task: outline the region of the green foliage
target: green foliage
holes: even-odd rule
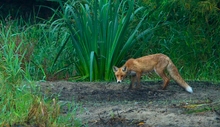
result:
[[[54,28],[53,29],[46,23],[44,24],[39,24],[31,26],[30,28],[26,30],[30,37],[34,46],[34,49],[31,58],[32,56],[31,62],[27,65],[30,71],[30,73],[33,79],[53,80],[63,79],[67,79],[71,76],[77,75],[76,74],[74,62],[77,61],[74,50],[75,50],[71,45],[70,43],[66,43],[69,41],[69,35],[66,31],[66,29]],[[65,47],[63,46],[66,45]]]
[[[180,70],[184,78],[199,80],[210,80],[214,81],[218,80],[219,75],[218,70],[220,61],[219,56],[220,51],[218,47],[220,31],[219,1],[215,0],[208,0],[204,1],[198,0],[185,0],[181,1],[175,0],[140,0],[136,1],[122,0],[110,0],[98,1],[94,0],[80,1],[58,1],[60,8],[56,10],[49,7],[45,7],[54,11],[54,13],[48,21],[43,20],[39,23],[38,12],[26,19],[18,18],[15,22],[11,22],[11,16],[1,21],[5,28],[1,30],[6,32],[8,28],[12,31],[24,31],[20,36],[14,34],[12,38],[15,39],[15,46],[21,47],[16,51],[19,58],[23,57],[21,64],[21,68],[27,68],[25,75],[30,79],[37,80],[41,79],[46,80],[72,79],[97,80],[111,80],[113,76],[112,69],[112,65],[121,66],[129,57],[138,57],[158,52],[166,54],[170,57]],[[6,33],[2,38],[5,42],[9,39]],[[11,24],[15,27],[11,28],[6,24]],[[46,6],[40,6],[41,9]],[[31,25],[30,23],[36,23]]]
[[[18,119],[22,119],[25,117],[25,113],[27,113],[24,107],[28,107],[28,103],[21,103],[21,99],[27,100],[28,93],[22,95],[22,89],[20,85],[22,81],[22,72],[23,74],[21,67],[20,68],[22,57],[23,59],[23,54],[14,53],[19,51],[19,47],[20,47],[22,43],[16,45],[16,40],[17,40],[15,36],[20,36],[17,34],[13,34],[12,27],[10,26],[4,26],[6,27],[1,27],[1,32],[0,34],[1,38],[0,42],[1,42],[0,48],[1,46],[0,57],[3,59],[0,59],[0,91],[0,101],[1,99],[0,104],[1,113],[0,115],[1,119],[0,123],[1,125],[9,122],[8,118],[12,118],[10,121],[13,122],[17,122]],[[23,115],[17,115],[22,112],[23,112]],[[20,98],[17,97],[19,96]]]
[[[1,22],[0,29],[0,58],[1,56],[0,63],[0,119],[0,125],[3,126],[63,126],[79,124],[81,122],[76,118],[70,120],[64,116],[60,115],[60,103],[57,103],[54,98],[52,102],[48,99],[42,97],[38,88],[35,83],[30,82],[26,76],[30,76],[29,72],[26,67],[25,64],[29,59],[28,53],[32,54],[27,47],[30,45],[25,42],[29,39],[25,30],[19,26],[19,22],[10,20],[5,23],[5,24]],[[74,110],[66,115],[74,115],[73,112],[75,112],[76,108]],[[72,107],[75,105],[71,105]]]
[[[76,67],[79,74],[83,76],[82,79],[90,77],[90,81],[97,80],[110,80],[112,77],[112,66],[117,65],[121,62],[131,48],[135,44],[138,34],[143,35],[147,34],[150,30],[146,31],[142,34],[138,33],[141,25],[146,15],[141,15],[140,18],[133,27],[133,29],[129,29],[131,26],[136,14],[144,8],[142,7],[136,7],[135,9],[135,4],[134,0],[131,1],[125,0],[120,1],[120,0],[113,1],[109,0],[103,1],[91,1],[87,2],[73,1],[66,2],[64,5],[60,0],[61,11],[57,14],[61,16],[61,19],[56,20],[56,25],[53,27],[59,28],[61,24],[63,28],[64,27],[69,30],[69,35],[70,33],[72,43],[75,48],[79,60],[76,64]]]
[[[196,80],[208,80],[217,81],[219,76],[218,70],[220,61],[219,56],[220,51],[218,47],[219,43],[220,36],[220,24],[219,5],[219,1],[215,0],[209,0],[203,1],[199,0],[187,1],[169,0],[171,1],[164,0],[160,1],[146,0],[140,0],[139,4],[145,5],[148,10],[152,12],[148,17],[148,19],[145,25],[143,25],[143,29],[156,24],[165,24],[159,29],[155,30],[151,37],[143,37],[139,44],[145,44],[144,54],[150,54],[154,53],[161,52],[170,56],[173,61],[180,69],[182,75],[186,78]]]

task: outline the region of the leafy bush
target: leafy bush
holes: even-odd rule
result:
[[[127,54],[127,52],[134,46],[136,39],[150,32],[149,29],[140,34],[139,31],[140,28],[146,15],[141,15],[140,18],[133,27],[133,29],[130,29],[132,23],[134,19],[136,14],[144,8],[135,6],[135,0],[118,0],[114,1],[108,0],[104,0],[100,1],[91,1],[87,2],[75,1],[69,1],[63,4],[60,0],[61,11],[56,14],[62,17],[53,23],[54,27],[59,29],[64,27],[69,30],[69,35],[71,39],[73,45],[76,51],[77,57],[79,60],[76,64],[77,70],[81,76],[81,80],[90,77],[90,81],[97,80],[108,80],[112,79],[112,66],[120,64],[120,63]]]

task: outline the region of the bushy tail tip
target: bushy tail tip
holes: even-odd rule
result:
[[[192,93],[193,93],[192,87],[188,86],[186,89],[187,92]]]

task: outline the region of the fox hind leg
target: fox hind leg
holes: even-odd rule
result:
[[[165,66],[161,66],[159,65],[155,67],[154,70],[157,74],[159,76],[163,79],[163,87],[162,88],[163,90],[166,89],[167,85],[168,86],[170,80],[169,76],[168,78],[167,76],[164,72],[164,71],[166,67]]]

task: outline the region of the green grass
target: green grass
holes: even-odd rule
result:
[[[142,55],[146,55],[159,52],[168,55],[172,59],[174,63],[180,71],[181,75],[186,79],[191,80],[206,80],[215,82],[219,82],[219,76],[218,69],[220,65],[220,61],[219,56],[220,51],[218,47],[219,42],[220,18],[218,14],[218,0],[212,0],[202,1],[198,0],[185,2],[181,1],[172,0],[168,1],[164,0],[160,1],[147,0],[141,0],[139,4],[145,5],[147,9],[145,12],[152,11],[151,15],[149,15],[148,19],[143,25],[142,29],[146,29],[152,26],[159,24],[165,24],[159,28],[161,29],[156,29],[151,35],[142,37],[137,45],[143,49]]]
[[[211,111],[215,111],[217,114],[220,108],[220,102],[212,102],[214,103],[210,102],[204,102],[202,103],[197,103],[193,104],[193,103],[183,106],[183,108],[187,109],[185,111],[186,114],[198,113]]]
[[[33,53],[29,50],[32,48],[26,48],[31,44],[26,42],[29,38],[27,31],[25,31],[25,26],[23,27],[20,26],[18,21],[12,21],[4,23],[1,28],[0,37],[0,57],[3,59],[0,59],[0,110],[1,108],[0,117],[1,117],[0,122],[1,126],[35,126],[72,126],[76,126],[80,125],[81,121],[74,117],[77,108],[71,109],[77,105],[74,103],[69,104],[71,107],[66,115],[62,115],[60,111],[60,107],[65,105],[59,102],[55,99],[51,99],[41,94],[40,89],[36,84],[29,79],[31,76],[29,71],[27,62],[30,62],[28,53]],[[73,117],[72,119],[69,119],[69,115]]]

